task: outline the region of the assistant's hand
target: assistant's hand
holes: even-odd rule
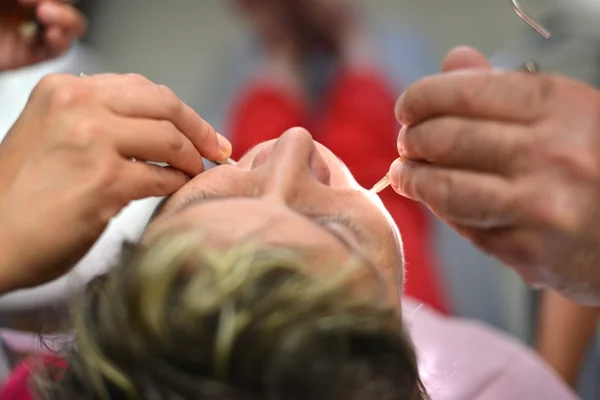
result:
[[[580,82],[553,75],[492,70],[480,54],[468,49],[460,49],[449,55],[444,64],[446,73],[426,78],[411,86],[397,102],[397,118],[405,125],[398,138],[399,154],[406,160],[394,162],[391,169],[392,186],[398,193],[426,204],[433,212],[482,249],[512,266],[530,283],[548,285],[582,302],[600,304],[600,92]]]
[[[226,159],[231,154],[231,145],[166,87],[157,85],[138,75],[102,75],[80,78],[68,75],[49,75],[34,90],[24,111],[0,147],[0,282],[6,290],[25,287],[48,281],[67,271],[83,256],[104,230],[111,219],[132,200],[171,194],[204,169],[201,155],[214,160]],[[173,168],[165,168],[139,161],[133,163],[132,158],[167,163]]]
[[[86,24],[84,16],[76,9],[68,4],[68,0],[1,0],[0,5],[0,71],[15,69],[35,64],[53,58],[62,54],[69,48],[71,44],[85,32]],[[33,20],[37,19],[42,26],[42,31],[31,37],[24,36],[20,29],[24,22]]]

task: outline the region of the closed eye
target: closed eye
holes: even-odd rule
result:
[[[305,218],[317,225],[335,238],[356,257],[364,263],[369,269],[379,274],[379,270],[375,266],[372,261],[368,258],[357,244],[368,240],[368,236],[365,231],[351,219],[339,214],[313,214],[308,215],[300,214]],[[212,192],[205,190],[195,190],[191,195],[167,213],[172,214],[176,214],[203,203],[211,201],[215,201],[243,197],[252,198],[252,196],[242,196],[219,192]],[[343,230],[336,229],[336,225],[344,227],[352,233],[348,235],[343,233]],[[163,207],[164,203],[158,207]],[[161,214],[159,212],[154,214]]]
[[[349,230],[359,243],[367,240],[367,236],[362,229],[349,218],[341,214],[320,214],[312,213],[310,214],[302,214],[302,216],[315,223],[343,241],[346,247],[355,247],[347,237],[341,237],[346,235],[340,234],[339,230],[332,227],[337,224],[343,226]],[[240,197],[252,197],[250,196],[242,196],[226,193],[220,190],[217,192],[212,192],[208,190],[196,190],[171,210],[168,211],[169,214],[175,214],[180,213],[190,208],[209,201],[214,201],[223,200]],[[156,215],[162,214],[160,211],[154,214]],[[164,203],[158,207],[164,208]]]

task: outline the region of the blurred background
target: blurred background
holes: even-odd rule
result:
[[[25,100],[38,75],[52,71],[81,72],[91,73],[105,71],[125,73],[135,72],[170,87],[202,116],[226,135],[231,135],[231,116],[248,81],[263,59],[255,30],[236,0],[85,0],[78,3],[90,21],[89,32],[70,54],[35,71],[23,71],[10,79],[20,83],[19,90]],[[359,8],[369,37],[382,72],[390,81],[395,95],[420,77],[437,72],[445,52],[458,45],[472,45],[487,54],[497,67],[512,68],[532,57],[544,68],[600,85],[600,36],[583,30],[573,20],[574,5],[566,5],[566,0],[523,0],[521,5],[555,34],[549,41],[541,38],[518,18],[506,0],[370,0],[362,2]],[[510,270],[497,267],[494,261],[477,251],[443,225],[427,215],[429,225],[431,265],[433,280],[444,296],[432,295],[441,304],[434,304],[450,314],[484,321],[531,345],[539,345],[543,295],[527,288]],[[600,398],[600,367],[598,348],[591,334],[589,340],[577,339],[584,349],[585,366],[575,380],[583,399]],[[23,329],[39,326],[40,310],[21,307],[14,313],[4,306],[0,320],[7,327]],[[554,298],[556,315],[583,316],[572,324],[575,334],[595,325],[596,310],[582,310]],[[308,74],[317,94],[331,72],[326,61],[318,60]],[[8,128],[12,122],[10,114],[0,120],[0,129]],[[0,91],[0,116],[8,110]],[[366,160],[363,168],[370,168]]]

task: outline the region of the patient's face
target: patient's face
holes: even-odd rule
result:
[[[357,184],[343,163],[325,147],[313,141],[309,133],[298,127],[285,132],[279,139],[262,143],[247,153],[236,166],[219,166],[197,176],[168,199],[159,213],[146,230],[145,241],[170,231],[195,230],[217,245],[249,241],[311,250],[315,257],[323,257],[324,263],[311,263],[315,265],[342,265],[338,261],[344,262],[357,257],[368,260],[361,280],[366,282],[379,279],[373,268],[384,277],[392,301],[398,300],[398,284],[402,282],[402,256],[400,240],[395,226],[377,196],[370,193]],[[313,271],[317,273],[330,273],[331,271]]]

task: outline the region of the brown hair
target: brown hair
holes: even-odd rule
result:
[[[417,400],[428,398],[419,377],[415,353],[396,310],[357,294],[344,271],[337,277],[327,279],[306,273],[307,258],[292,250],[243,245],[221,250],[204,246],[192,235],[175,235],[161,240],[146,248],[136,245],[126,246],[121,262],[107,274],[93,280],[75,304],[74,318],[75,332],[71,349],[65,356],[69,366],[65,371],[48,369],[38,375],[36,391],[42,400],[94,400],[98,399],[189,400],[300,400]]]

